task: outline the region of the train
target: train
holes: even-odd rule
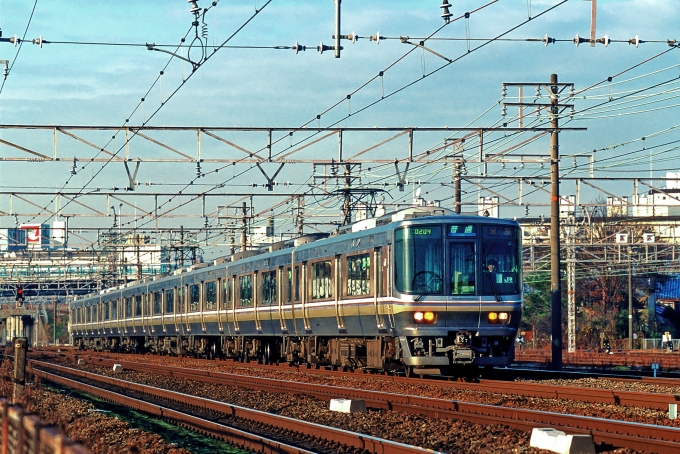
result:
[[[522,232],[517,221],[456,213],[443,207],[420,206],[406,208],[338,228],[335,232],[311,234],[254,249],[245,249],[210,263],[200,263],[162,275],[156,275],[71,300],[69,332],[76,346],[90,350],[201,357],[209,359],[231,358],[243,362],[256,361],[264,364],[285,362],[298,366],[416,375],[471,376],[486,368],[511,365],[522,312]]]

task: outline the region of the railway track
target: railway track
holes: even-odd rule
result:
[[[549,398],[561,400],[569,400],[587,403],[595,403],[645,408],[666,411],[672,403],[680,403],[680,394],[649,393],[630,391],[532,383],[507,381],[482,380],[478,383],[439,381],[434,382],[439,388],[493,393],[514,394],[534,398]],[[94,364],[110,367],[117,363],[130,370],[202,381],[218,384],[228,384],[241,387],[273,390],[284,389],[285,384],[275,380],[273,385],[266,385],[271,381],[257,377],[236,375],[197,369],[186,369],[175,367],[106,358],[89,355],[80,355],[74,359],[80,358]],[[680,380],[676,379],[643,377],[639,380],[609,377],[606,379],[624,382],[641,381],[645,383],[662,386],[680,387]],[[383,375],[380,379],[412,385],[419,379]],[[316,373],[332,376],[346,376],[343,372],[327,370],[315,370]],[[260,367],[271,370],[271,366],[253,365],[249,367]],[[422,383],[431,385],[434,381],[426,378]],[[286,371],[288,367],[278,366]]]
[[[591,434],[596,443],[604,442],[616,446],[643,451],[670,453],[680,451],[680,428],[580,416],[568,415],[541,411],[397,394],[295,382],[229,374],[210,371],[189,369],[123,361],[115,361],[128,369],[148,373],[168,375],[178,379],[197,380],[224,386],[237,386],[273,392],[302,393],[326,400],[339,397],[365,400],[367,407],[428,416],[440,419],[458,419],[484,425],[497,424],[528,431],[536,427],[550,427],[574,434]],[[549,397],[566,399],[582,397],[586,388],[574,388],[579,391],[559,396],[554,389],[559,387],[546,385],[535,389]],[[483,392],[484,384],[437,382],[437,385],[472,388]],[[611,392],[607,395],[600,390],[592,390],[595,396],[592,401],[599,402],[605,398],[617,403]],[[83,371],[35,362],[37,367],[62,368],[72,374],[89,374]],[[97,364],[105,366],[113,365],[113,360],[101,359]],[[503,390],[491,391],[508,393],[508,383],[501,383]],[[631,399],[623,401],[632,403],[645,401]],[[394,380],[406,380],[400,377],[387,377]],[[115,380],[107,377],[98,380]],[[407,380],[413,385],[414,379]],[[527,388],[534,389],[534,384]]]
[[[118,404],[125,405],[197,431],[205,435],[221,439],[240,447],[260,452],[309,454],[313,453],[342,452],[413,454],[431,453],[433,451],[366,435],[285,417],[212,400],[116,379],[43,362],[31,361],[32,374],[42,379],[85,392]]]

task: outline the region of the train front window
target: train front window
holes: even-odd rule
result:
[[[484,226],[482,240],[482,277],[481,281],[483,294],[492,295],[516,294],[520,292],[521,272],[521,241],[519,228],[505,226]]]
[[[441,294],[443,289],[443,254],[442,231],[441,226],[411,226],[395,230],[395,269],[394,280],[396,288],[401,292],[420,295],[433,294]]]

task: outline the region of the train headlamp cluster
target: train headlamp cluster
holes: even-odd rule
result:
[[[491,324],[508,324],[510,320],[510,314],[506,312],[489,312],[487,316],[488,322]]]
[[[413,318],[414,322],[418,324],[434,324],[437,318],[435,313],[430,311],[418,311],[414,313]]]

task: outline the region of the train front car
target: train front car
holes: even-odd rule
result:
[[[521,316],[522,294],[521,231],[517,222],[499,219],[470,216],[438,216],[405,221],[394,228],[394,254],[393,287],[397,301],[393,310],[402,358],[407,374],[435,374],[475,376],[480,367],[504,366],[513,363],[514,345]]]

